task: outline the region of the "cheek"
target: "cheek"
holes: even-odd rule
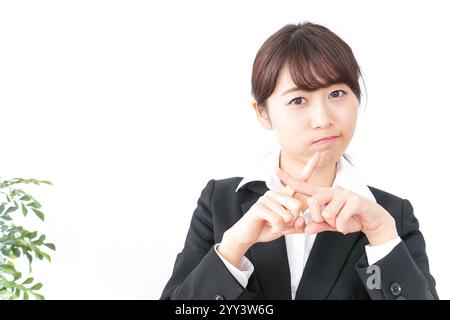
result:
[[[348,143],[351,139],[354,133],[356,126],[357,119],[358,113],[358,106],[348,106],[350,107],[340,109],[340,112],[335,115],[335,119],[338,120],[336,124],[339,129]]]
[[[282,148],[291,154],[296,154],[304,149],[308,143],[308,135],[304,133],[309,133],[310,129],[305,117],[301,115],[285,114],[279,117],[272,122],[274,134],[276,139]]]
[[[283,139],[297,140],[298,143],[303,140],[305,135],[304,133],[308,131],[308,123],[305,116],[299,114],[295,114],[287,112],[283,112],[274,117],[272,122],[276,136]],[[291,138],[295,137],[295,139]]]

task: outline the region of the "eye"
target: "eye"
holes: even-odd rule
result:
[[[347,93],[345,91],[338,89],[340,90],[336,90],[330,93],[330,97],[335,98],[337,98],[342,96]]]
[[[297,97],[293,99],[292,99],[289,104],[293,104],[292,103],[296,105],[299,105],[304,103],[305,101],[306,100],[302,97]]]

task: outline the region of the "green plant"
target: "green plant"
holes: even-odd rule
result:
[[[0,181],[0,299],[15,299],[22,298],[27,300],[32,296],[36,299],[43,300],[44,296],[38,292],[42,287],[42,283],[37,282],[31,277],[22,280],[22,273],[17,270],[14,261],[17,259],[26,257],[28,259],[29,275],[32,271],[33,257],[40,260],[47,259],[50,263],[51,259],[49,254],[43,251],[44,247],[55,250],[55,244],[46,242],[46,236],[35,231],[30,231],[21,226],[14,224],[11,216],[21,212],[25,218],[28,213],[32,212],[40,219],[44,222],[44,214],[41,210],[41,205],[36,199],[26,192],[16,187],[22,184],[36,184],[34,185],[46,184],[51,185],[51,181],[44,181],[33,179],[27,179],[15,178],[15,179]]]

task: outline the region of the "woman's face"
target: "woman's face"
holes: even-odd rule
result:
[[[304,91],[297,89],[291,78],[288,68],[283,68],[280,73],[274,91],[266,103],[268,114],[264,112],[257,112],[258,117],[265,128],[273,130],[283,151],[296,160],[306,163],[316,151],[321,151],[321,160],[318,166],[326,166],[336,163],[346,149],[351,140],[355,130],[359,103],[357,97],[347,84],[336,84],[313,91]],[[315,141],[330,136],[337,136],[331,142],[319,143]],[[257,110],[255,102],[254,109]]]

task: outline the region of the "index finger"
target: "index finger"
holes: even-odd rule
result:
[[[291,177],[282,171],[281,171],[279,175],[280,179],[286,183],[286,187],[284,188],[285,192],[292,196],[297,192],[298,192],[306,196],[311,196],[321,190],[323,188],[313,186],[309,184],[308,183]]]
[[[283,190],[292,197],[296,191],[302,190],[301,192],[307,195],[310,195],[314,193],[313,188],[309,187],[305,182],[309,181],[312,175],[320,160],[319,152],[316,152],[309,160],[303,169],[300,175],[300,178],[294,178],[289,175],[279,168],[277,171],[277,174],[280,179],[286,183],[286,185]]]
[[[318,151],[310,158],[300,174],[299,180],[307,182],[311,177],[320,160],[320,155]],[[287,185],[284,189],[288,194],[292,196],[295,192],[294,190]],[[282,171],[283,170],[279,169],[278,172]]]
[[[320,155],[318,151],[309,159],[309,160],[305,166],[300,174],[300,175],[299,179],[306,182],[310,179],[312,175],[320,160]]]

